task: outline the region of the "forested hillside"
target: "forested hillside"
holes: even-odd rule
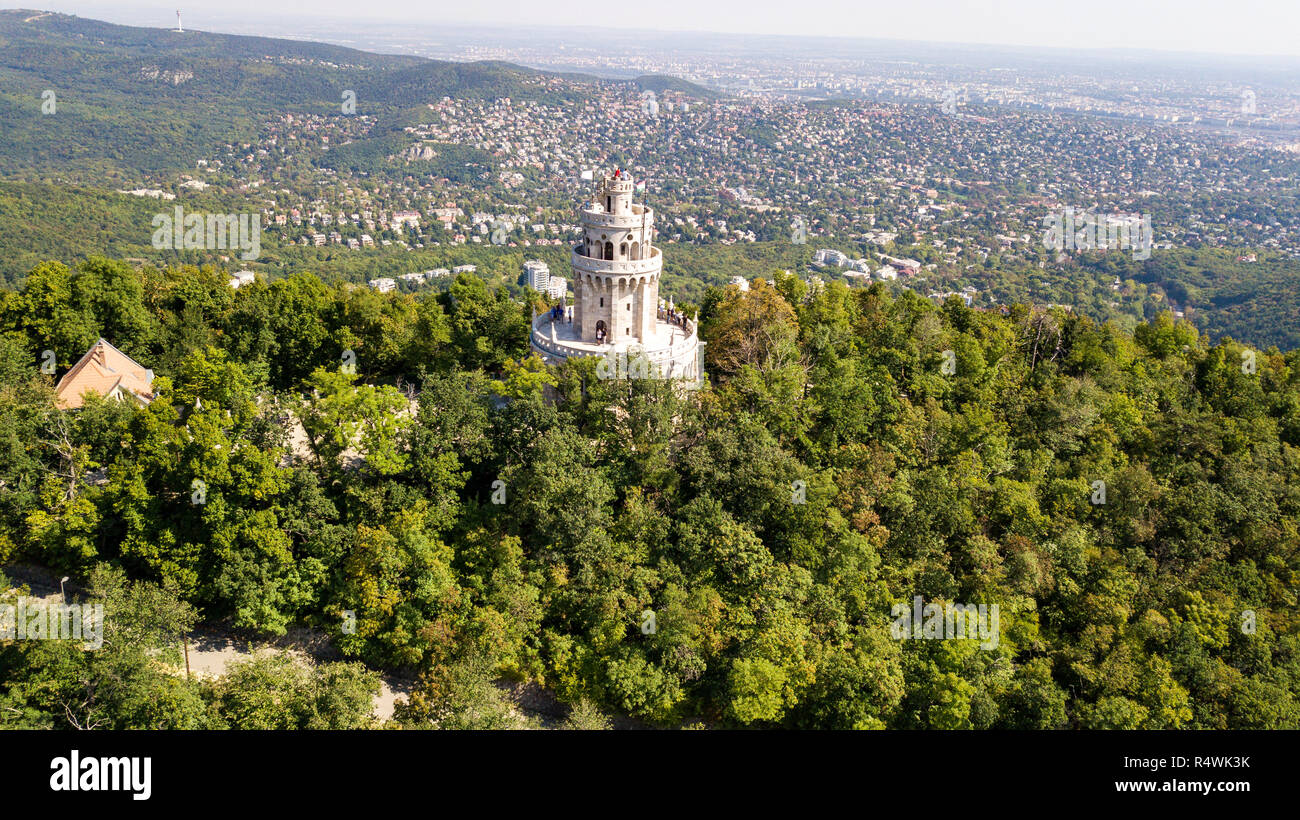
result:
[[[538,681],[588,716],[599,710],[662,725],[858,728],[1271,728],[1300,726],[1300,624],[1294,600],[1300,560],[1300,355],[1211,342],[1165,313],[1130,333],[1058,310],[981,311],[835,283],[813,292],[796,276],[705,292],[700,305],[710,384],[690,392],[653,380],[599,380],[593,359],[549,370],[527,354],[528,308],[464,275],[443,294],[376,293],[299,274],[234,290],[211,268],[152,269],[96,258],[74,268],[42,263],[0,304],[0,562],[32,561],[86,580],[121,611],[154,613],[145,645],[168,647],[196,618],[266,635],[303,623],[328,631],[345,654],[376,668],[418,672],[421,682],[396,717],[405,726],[501,726],[508,708],[484,683],[491,676]],[[35,641],[0,646],[0,725],[65,725],[83,710],[114,726],[258,725],[239,682],[220,690],[156,672],[147,651],[101,656]],[[101,335],[157,374],[148,407],[93,401],[76,413],[53,408],[53,381]],[[890,633],[893,606],[923,599],[999,606],[1001,629],[995,649],[967,640],[898,640]],[[292,683],[294,725],[354,725],[371,680],[353,667]],[[43,350],[56,352],[57,374],[39,373]]]
[[[322,43],[188,31],[184,33],[118,25],[61,14],[24,10],[0,10],[0,171],[4,176],[95,184],[133,184],[190,169],[222,144],[251,141],[267,118],[285,115],[339,115],[345,90],[352,92],[357,114],[381,120],[363,153],[380,151],[412,116],[410,111],[450,94],[462,99],[554,100],[574,97],[572,88],[554,90],[528,81],[547,74],[500,62],[453,63],[406,56],[380,55]],[[673,78],[644,77],[632,82],[640,87],[701,89]],[[47,92],[52,92],[58,116],[42,116]],[[573,80],[595,82],[594,78],[570,75]]]

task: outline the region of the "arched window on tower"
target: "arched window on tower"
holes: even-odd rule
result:
[[[628,247],[626,243],[621,243],[619,249],[619,258],[624,259],[628,258]]]
[[[641,256],[640,243],[634,241],[631,246],[631,260],[640,260]]]
[[[614,256],[613,243],[610,241],[606,241],[604,249],[604,254],[603,258],[607,260],[613,260]]]

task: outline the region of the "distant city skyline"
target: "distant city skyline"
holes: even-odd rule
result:
[[[284,24],[294,18],[327,22],[496,25],[503,26],[581,26],[725,34],[823,36],[998,46],[1175,51],[1216,55],[1274,55],[1300,57],[1300,5],[1286,0],[1093,0],[1084,6],[1042,3],[1038,0],[996,0],[976,7],[962,0],[932,0],[926,4],[809,0],[793,5],[716,0],[706,5],[686,0],[662,0],[653,7],[654,15],[609,15],[585,0],[500,0],[488,5],[442,4],[419,6],[387,0],[372,0],[358,16],[355,4],[334,0],[273,3],[233,0],[178,3],[174,0],[137,0],[127,4],[84,0],[65,2],[35,0],[34,7],[126,24],[174,27],[177,8],[183,13],[186,27],[219,32],[263,20]],[[295,31],[267,28],[268,36],[295,36]]]

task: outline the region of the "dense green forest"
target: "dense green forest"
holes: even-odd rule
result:
[[[593,360],[548,369],[527,353],[529,307],[476,277],[460,276],[443,292],[381,294],[301,273],[232,290],[213,268],[153,268],[94,258],[74,268],[44,262],[0,303],[0,562],[35,562],[75,576],[136,638],[106,640],[104,653],[60,649],[64,642],[20,641],[0,645],[0,726],[361,726],[374,678],[360,666],[419,674],[419,685],[395,715],[400,726],[453,728],[506,726],[507,708],[489,685],[492,677],[536,681],[575,706],[575,720],[601,724],[603,711],[658,725],[850,728],[1271,728],[1300,726],[1300,622],[1294,605],[1300,557],[1300,352],[1258,351],[1161,314],[1129,331],[1063,311],[1014,306],[1005,314],[833,282],[813,291],[796,276],[703,292],[700,302],[710,384],[691,392],[657,380],[599,380]],[[215,685],[164,672],[162,657],[197,620],[268,635],[300,623],[326,631],[352,663],[304,670],[267,660]],[[144,408],[96,400],[74,413],[54,408],[52,382],[101,335],[156,373],[156,399]],[[968,640],[896,640],[890,609],[919,595],[930,601],[998,605],[1001,627],[996,649]],[[56,352],[58,375],[39,373],[43,350]]]

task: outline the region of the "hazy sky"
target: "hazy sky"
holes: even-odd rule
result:
[[[157,9],[157,26],[171,24],[179,7],[188,26],[213,31],[224,31],[223,22],[235,18],[245,24],[266,15],[346,18],[351,17],[429,23],[448,21],[477,23],[608,26],[617,28],[876,37],[891,39],[1087,48],[1143,48],[1214,53],[1300,55],[1300,0],[983,0],[796,0],[650,0],[644,3],[604,3],[593,0],[377,0],[197,0],[131,0],[127,2],[24,0],[23,5],[140,25]],[[290,33],[268,28],[270,35]]]

